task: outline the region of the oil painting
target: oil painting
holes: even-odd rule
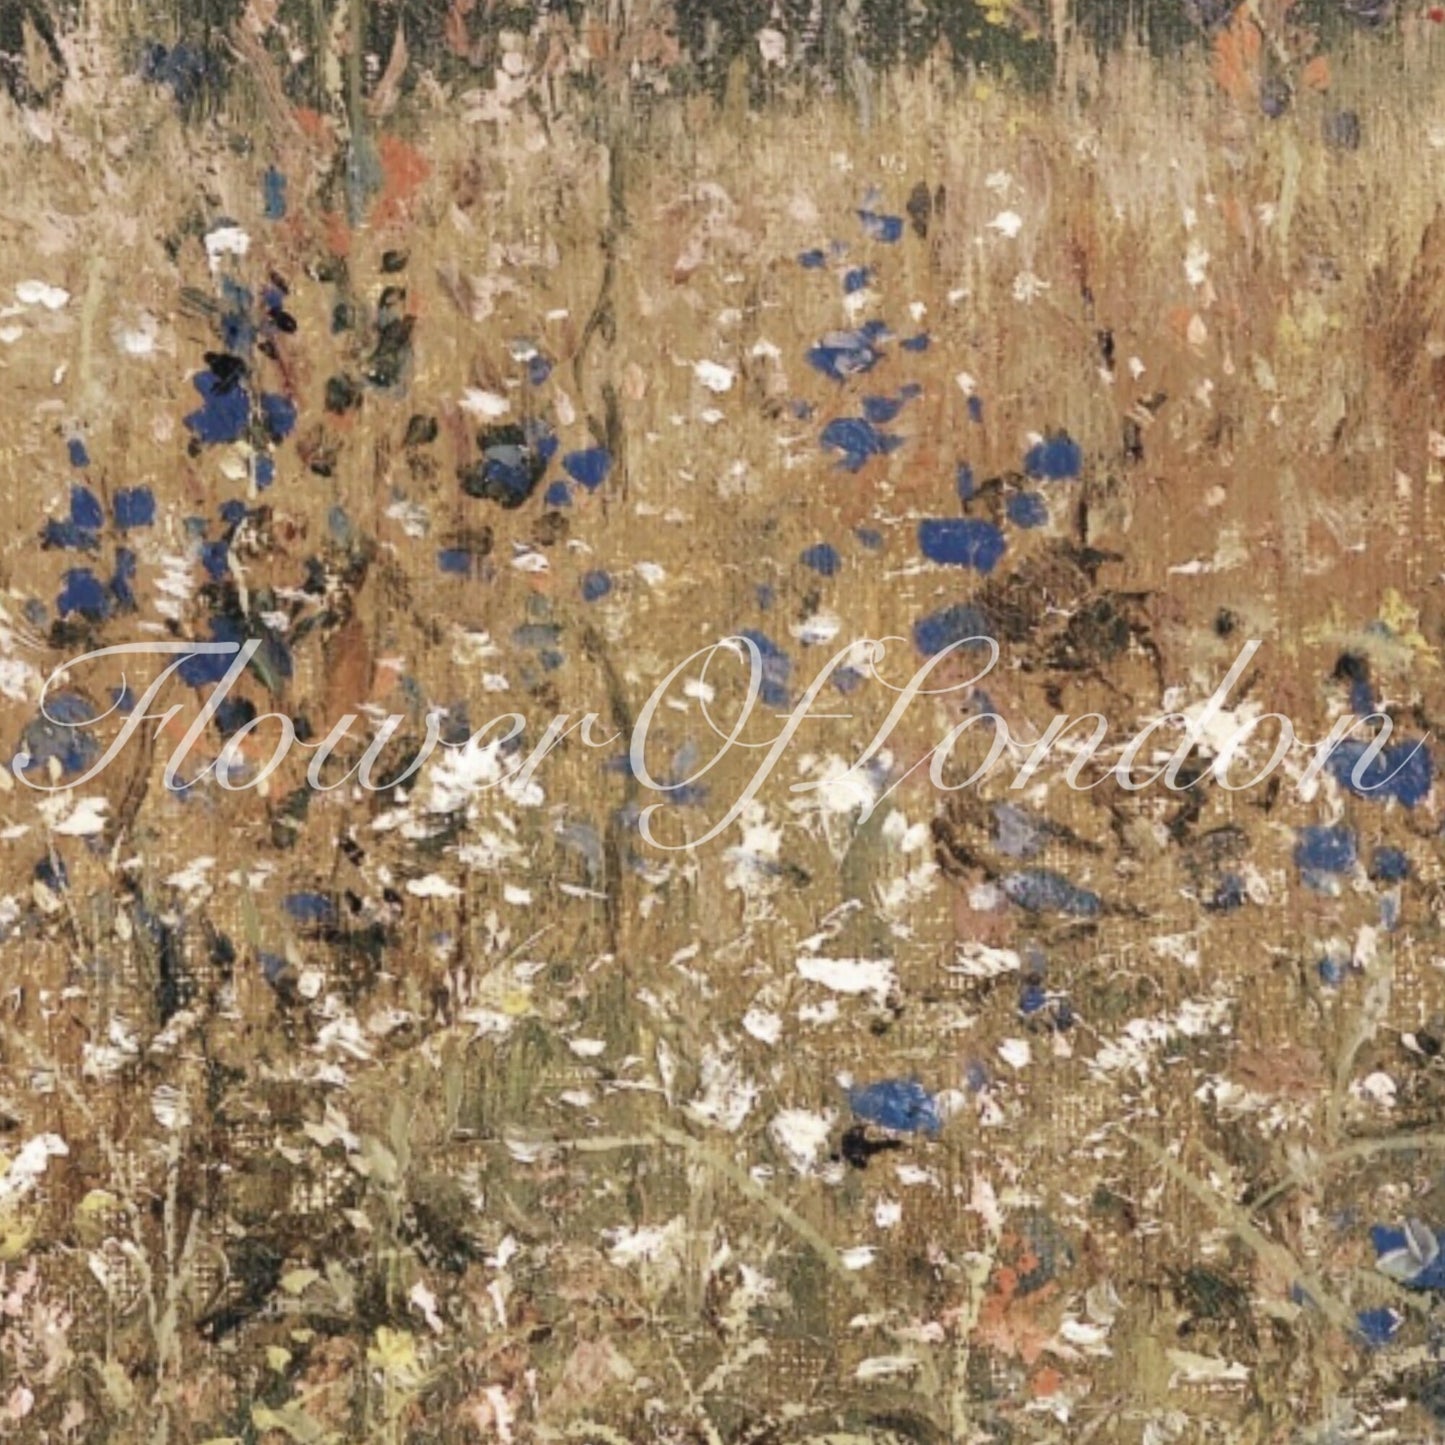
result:
[[[1435,777],[1445,682],[1445,7],[1399,0],[0,0],[0,476],[0,1438],[62,1445],[533,1445],[1334,1445],[1445,1440],[1445,878]]]

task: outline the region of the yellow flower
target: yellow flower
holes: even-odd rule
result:
[[[420,1376],[420,1364],[414,1338],[409,1331],[392,1329],[380,1325],[376,1330],[375,1343],[367,1351],[368,1363],[381,1370],[396,1383],[414,1382]]]
[[[1403,643],[1432,663],[1438,661],[1436,649],[1426,640],[1419,630],[1419,609],[1411,606],[1396,589],[1390,588],[1386,590],[1379,620]]]

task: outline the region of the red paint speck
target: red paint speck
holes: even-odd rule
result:
[[[1426,13],[1428,19],[1432,22],[1438,24],[1445,22],[1445,7],[1437,6],[1432,6]]]

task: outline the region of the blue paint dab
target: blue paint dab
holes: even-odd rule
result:
[[[1412,809],[1429,794],[1433,777],[1432,756],[1422,742],[1406,742],[1382,749],[1362,771],[1358,784],[1352,775],[1372,744],[1350,739],[1331,752],[1328,767],[1333,777],[1352,794],[1377,801],[1392,797]]]
[[[46,700],[46,715],[38,717],[26,726],[21,735],[21,751],[28,756],[27,770],[56,758],[65,774],[87,771],[100,755],[99,746],[92,734],[83,730],[83,724],[94,720],[94,712],[89,703],[77,694],[62,692]]]
[[[77,484],[72,484],[70,495],[70,516],[68,521],[48,520],[43,535],[44,546],[69,549],[92,549],[98,545],[98,532],[104,520],[100,503],[88,489]]]
[[[1349,872],[1357,861],[1357,847],[1354,832],[1345,826],[1310,826],[1300,829],[1293,859],[1304,874],[1339,874]]]
[[[1410,872],[1409,858],[1402,850],[1391,847],[1381,846],[1374,849],[1368,874],[1374,881],[1388,883],[1398,883],[1408,879]]]
[[[820,438],[820,445],[824,450],[833,449],[842,453],[840,466],[855,473],[864,466],[870,457],[888,455],[902,445],[902,438],[879,430],[869,422],[861,418],[836,418],[825,426]]]
[[[1083,457],[1081,447],[1062,431],[1031,447],[1025,458],[1025,469],[1029,476],[1043,480],[1058,481],[1076,478],[1081,474]]]
[[[1379,1349],[1387,1345],[1403,1324],[1403,1317],[1387,1306],[1375,1309],[1360,1311],[1356,1318],[1357,1331],[1362,1341],[1371,1348]]]
[[[976,424],[982,424],[984,413],[982,398],[976,396],[969,396],[967,403],[967,410],[970,420]]]
[[[924,617],[915,623],[913,634],[915,645],[921,653],[931,657],[954,645],[976,638],[978,646],[984,646],[990,634],[987,621],[977,608],[966,604],[955,604]]]
[[[797,258],[798,265],[805,269],[822,269],[826,263],[826,254],[822,249],[814,248],[800,254]]]
[[[806,353],[806,359],[813,367],[834,380],[841,381],[850,376],[862,374],[871,369],[882,356],[877,344],[888,336],[887,327],[881,322],[871,320],[855,331],[830,333]]]
[[[554,508],[571,507],[571,493],[568,484],[564,481],[558,480],[550,484],[544,495],[545,505]]]
[[[881,533],[874,528],[858,527],[854,534],[861,545],[870,550],[879,550],[883,545],[883,538]]]
[[[901,411],[905,401],[904,397],[894,398],[879,396],[868,396],[863,399],[862,408],[864,420],[875,425],[883,425],[895,419]]]
[[[901,217],[880,214],[867,210],[859,210],[858,216],[865,232],[870,239],[887,244],[894,244],[901,239],[903,232],[903,222]]]
[[[995,844],[1006,856],[1022,859],[1033,858],[1045,846],[1045,828],[1035,816],[1019,806],[1000,802],[993,809]]]
[[[287,181],[285,175],[274,167],[269,167],[263,176],[264,217],[269,220],[279,220],[285,217],[287,206]]]
[[[79,437],[71,437],[67,443],[68,458],[72,466],[78,468],[87,468],[90,464],[90,459],[84,443]]]
[[[113,574],[110,583],[110,591],[119,606],[126,610],[134,610],[136,606],[135,598],[131,584],[135,579],[137,567],[137,558],[135,553],[127,547],[117,547],[115,555],[115,562]]]
[[[57,599],[57,613],[63,618],[74,613],[96,623],[108,616],[111,610],[110,598],[106,588],[89,568],[69,569],[65,574],[63,587]]]
[[[439,570],[445,574],[466,576],[471,574],[473,563],[473,558],[470,552],[462,548],[441,549],[437,554],[437,563]]]
[[[913,353],[921,353],[927,351],[932,342],[929,334],[925,332],[902,340],[900,344],[901,349]]]
[[[274,393],[263,393],[260,399],[261,414],[267,435],[273,443],[279,443],[289,435],[296,425],[297,411],[295,403],[285,395]]]
[[[605,480],[611,468],[612,458],[605,448],[596,447],[565,454],[562,463],[563,468],[572,479],[590,491],[599,487]]]
[[[848,1090],[848,1098],[853,1114],[866,1122],[897,1132],[937,1135],[941,1130],[942,1124],[935,1098],[915,1079],[894,1079]]]
[[[193,379],[193,386],[203,399],[203,405],[185,418],[184,424],[201,442],[212,445],[234,442],[244,435],[249,419],[249,398],[245,388],[237,383],[225,384],[209,369],[198,373]]]
[[[1445,1252],[1441,1252],[1435,1231],[1428,1225],[1418,1220],[1412,1220],[1405,1229],[1381,1225],[1371,1227],[1371,1240],[1377,1254],[1376,1267],[1389,1276],[1410,1288],[1421,1290],[1445,1290]]]
[[[1046,525],[1049,519],[1048,505],[1040,493],[1017,493],[1010,496],[1006,507],[1008,518],[1013,524],[1026,529],[1036,528]]]
[[[112,503],[112,510],[116,525],[123,530],[151,526],[155,518],[155,501],[151,490],[145,486],[131,489],[122,489],[116,493]]]
[[[756,630],[746,629],[740,635],[753,642],[759,651],[761,662],[761,681],[759,695],[762,702],[768,706],[779,707],[785,705],[788,699],[788,684],[791,673],[791,660],[781,648],[764,634]]]
[[[224,654],[199,654],[187,657],[177,668],[177,673],[187,685],[197,687],[217,684],[235,661],[236,653]],[[230,618],[216,617],[210,622],[211,641],[243,643],[244,639],[238,625]]]
[[[800,555],[799,560],[802,565],[826,577],[832,577],[840,570],[842,563],[840,555],[834,547],[827,543],[818,543],[804,550]]]
[[[610,575],[604,570],[591,570],[582,577],[580,587],[582,598],[588,602],[596,602],[609,594],[612,590],[613,584]]]
[[[960,500],[966,502],[974,496],[975,484],[974,474],[971,467],[965,463],[958,463],[955,481],[957,494]]]
[[[870,269],[865,267],[851,269],[845,273],[843,280],[843,289],[845,294],[852,295],[866,288],[872,279],[872,273]]]
[[[319,926],[327,924],[335,917],[334,902],[324,894],[313,892],[299,892],[287,895],[284,900],[285,911],[298,923],[308,926]]]
[[[104,524],[104,515],[100,502],[91,491],[84,487],[76,485],[71,488],[71,521],[76,527],[87,530],[99,530]]]
[[[1239,874],[1231,872],[1224,875],[1219,881],[1212,896],[1205,906],[1211,911],[1225,913],[1232,912],[1244,906],[1248,897],[1244,880]]]
[[[1011,901],[1031,913],[1053,912],[1076,917],[1095,917],[1101,912],[1101,899],[1092,892],[1079,888],[1053,870],[1033,869],[1008,875],[1001,880],[1002,890]]]
[[[939,564],[970,567],[984,574],[990,573],[1005,553],[1007,543],[1000,529],[991,522],[970,518],[928,519],[918,524],[918,544],[925,557]]]
[[[273,985],[277,984],[290,967],[289,962],[285,957],[268,951],[260,951],[257,956],[264,976],[267,982]]]

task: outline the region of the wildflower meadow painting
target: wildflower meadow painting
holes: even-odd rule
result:
[[[1445,844],[1437,776],[1445,694],[1445,7],[1399,0],[0,0],[0,1438],[67,1445],[1053,1445],[1422,1445],[1445,1440]]]

